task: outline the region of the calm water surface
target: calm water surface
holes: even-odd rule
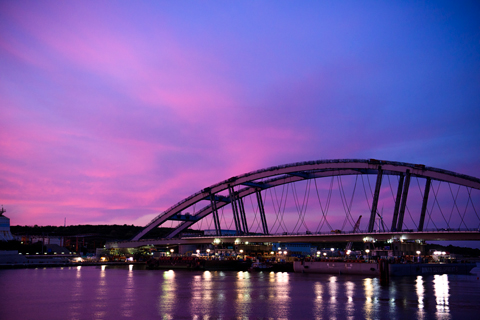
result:
[[[299,274],[292,273],[204,272],[146,270],[132,266],[119,267],[101,266],[95,267],[78,267],[0,270],[0,319],[117,319],[121,318],[142,319],[465,319],[480,319],[480,281],[476,275],[444,275],[395,278],[386,286],[382,286],[377,278],[368,278],[363,276]],[[472,272],[480,272],[476,267]]]

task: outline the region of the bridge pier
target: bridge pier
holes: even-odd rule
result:
[[[243,231],[246,235],[247,234],[249,233],[248,226],[247,222],[246,217],[244,206],[243,198],[239,198],[238,201],[240,217],[243,227]]]
[[[237,208],[237,203],[233,187],[230,184],[228,187],[232,209],[236,230],[237,235],[239,235],[242,233],[240,220],[238,206]]]
[[[395,204],[393,217],[392,221],[391,230],[392,232],[396,231],[396,227],[398,216],[400,205],[402,192],[403,190],[403,185],[405,177],[404,174],[401,174],[397,190],[397,195],[395,200]]]
[[[379,166],[378,169],[375,191],[372,206],[370,219],[369,223],[368,232],[372,232],[374,228],[375,218],[376,218],[378,202],[381,185],[383,173],[381,166]]]
[[[403,225],[404,216],[409,187],[411,174],[409,169],[407,169],[406,172],[405,184],[403,190],[402,198],[401,201],[401,205],[400,209],[398,222],[396,231],[402,231]]]
[[[263,202],[261,195],[261,191],[260,190],[256,190],[255,194],[256,192],[257,199],[260,215],[261,220],[264,234],[269,235],[268,228],[265,214]]]
[[[215,227],[216,233],[217,236],[221,236],[221,231],[220,222],[217,209],[216,202],[215,198],[211,192],[211,190],[209,190],[210,199],[212,211],[213,218]]]
[[[431,178],[427,178],[425,187],[421,213],[419,225],[418,227],[418,231],[423,231],[423,229],[425,217],[427,206],[429,194],[429,192],[431,184]]]

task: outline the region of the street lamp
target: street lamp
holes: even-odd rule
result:
[[[209,248],[207,249],[206,250],[207,254],[209,255],[211,250]]]
[[[325,258],[327,256],[327,252],[325,252],[323,254]]]
[[[198,248],[196,251],[197,255],[201,252],[200,251]]]
[[[367,254],[367,261],[369,261],[369,254],[370,250],[368,249],[365,250],[365,251]]]
[[[331,250],[332,254],[332,259],[333,257],[334,248],[329,249]]]
[[[170,253],[173,254],[174,250],[175,249],[170,249]]]

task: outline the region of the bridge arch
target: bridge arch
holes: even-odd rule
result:
[[[433,180],[445,182],[480,190],[480,179],[466,175],[418,164],[371,159],[367,160],[359,159],[339,159],[335,160],[321,160],[295,163],[266,168],[244,174],[239,176],[235,176],[206,188],[182,200],[157,216],[147,224],[145,228],[132,239],[134,241],[139,240],[152,230],[169,220],[183,221],[166,237],[171,239],[207,216],[213,215],[216,224],[215,214],[219,215],[218,210],[227,205],[232,205],[237,230],[241,229],[244,222],[241,211],[242,199],[255,193],[260,196],[259,208],[261,212],[261,196],[260,191],[285,184],[306,180],[326,177],[364,174],[377,175],[377,180],[369,223],[369,232],[373,231],[373,224],[376,214],[379,191],[383,175],[393,175],[400,176],[395,207],[394,221],[392,221],[392,232],[398,225],[401,231],[403,218],[402,207],[404,211],[408,190],[408,185],[411,177],[420,177],[426,179],[425,194],[422,209],[419,231],[422,231],[430,182]],[[197,203],[209,199],[210,205],[203,208],[192,216],[182,215],[183,211]],[[226,191],[230,192],[228,196],[223,196],[219,194]],[[264,233],[269,233],[265,220]],[[215,224],[215,228],[219,231],[219,225]],[[235,192],[234,187],[241,188]]]

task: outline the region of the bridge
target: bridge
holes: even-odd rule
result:
[[[480,240],[480,202],[480,179],[462,174],[423,165],[372,159],[342,159],[301,162],[266,168],[233,177],[203,189],[172,206],[157,216],[139,233],[130,241],[110,244],[111,247],[135,247],[147,245],[211,243],[215,241],[228,242],[316,242],[402,239],[443,240]],[[161,226],[171,227],[172,231],[160,239],[149,238],[148,233]],[[363,225],[354,231],[355,220],[364,215]],[[205,231],[203,236],[192,236],[192,230]],[[250,203],[251,209],[245,204]]]

